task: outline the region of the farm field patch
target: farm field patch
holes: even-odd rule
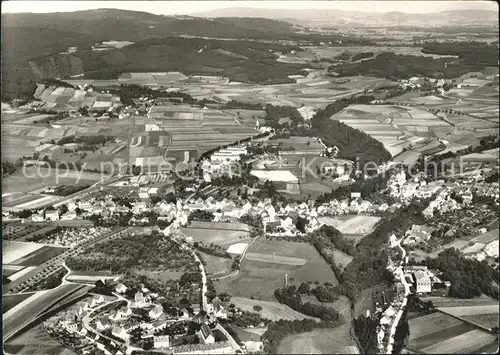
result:
[[[18,304],[22,302],[33,295],[35,293],[22,293],[24,294],[8,295],[3,295],[2,298],[2,313],[6,312]]]
[[[344,326],[334,328],[316,329],[312,331],[288,336],[283,339],[278,348],[278,354],[337,354],[358,353],[352,351],[350,347],[355,346],[348,333],[345,332]]]
[[[369,234],[380,220],[380,217],[364,216],[354,216],[336,227],[339,231],[345,235],[355,235],[359,234],[364,235]]]
[[[35,266],[27,266],[29,267],[24,267],[16,272],[11,274],[8,278],[10,281],[14,281],[18,279],[27,274],[36,268]]]
[[[497,303],[497,305],[485,305],[465,306],[461,306],[439,307],[438,309],[443,312],[456,316],[469,316],[479,314],[498,314],[500,311],[500,307]]]
[[[435,354],[450,353],[454,353],[458,352],[463,353],[470,353],[474,352],[493,341],[496,337],[494,335],[478,330],[471,330],[471,331],[455,336],[427,347],[420,350],[426,353]]]
[[[257,305],[262,307],[262,310],[258,312],[263,318],[275,321],[282,319],[288,320],[315,319],[315,318],[307,316],[290,308],[289,306],[275,302],[271,301],[253,300],[248,298],[242,297],[232,297],[231,302],[244,311],[253,312],[256,311],[252,308]]]
[[[491,329],[494,327],[498,327],[499,323],[499,313],[497,312],[498,313],[480,314],[468,315],[460,316],[464,319],[480,326]]]
[[[59,184],[72,185],[77,185],[81,186],[86,185],[92,185],[102,178],[101,174],[88,172],[79,172],[62,170],[58,171],[61,176],[57,177],[55,169],[40,168],[34,167],[27,167],[24,175],[22,171],[19,171],[3,179],[2,184],[2,193],[28,192],[45,188],[49,186],[55,186]]]
[[[281,264],[301,266],[308,262],[306,259],[291,257],[284,256],[280,255],[271,254],[255,253],[247,252],[245,256],[246,259],[256,261]]]
[[[436,312],[429,315],[426,315],[415,318],[413,318],[408,321],[410,328],[410,341],[429,335],[448,328],[451,328],[464,323],[458,319],[449,315],[440,312]]]
[[[448,297],[436,296],[429,296],[421,297],[421,301],[432,301],[433,305],[438,308],[439,307],[467,307],[472,306],[493,305],[498,307],[498,302],[493,299],[483,295],[483,296],[470,299],[460,299]]]
[[[204,244],[208,244],[212,243],[217,244],[221,246],[228,246],[232,244],[249,240],[249,233],[244,231],[238,230],[212,229],[186,227],[181,228],[181,232],[188,236],[192,237],[195,242],[203,242]]]
[[[32,253],[42,248],[44,245],[33,243],[22,242],[10,241],[3,241],[3,245],[2,256],[4,264],[15,264],[15,261],[19,260]]]
[[[249,248],[248,252],[253,253],[269,254],[271,259],[273,252],[279,255],[304,259],[308,261],[303,265],[289,265],[244,259],[241,264],[240,271],[237,276],[215,281],[215,286],[218,292],[226,292],[236,297],[253,297],[257,299],[268,301],[275,301],[274,294],[275,289],[285,286],[285,275],[287,275],[289,283],[296,283],[307,282],[311,280],[318,280],[320,283],[329,282],[335,285],[338,283],[330,267],[319,254],[314,247],[306,243],[293,243],[278,241],[265,241],[258,238]]]
[[[493,229],[483,234],[473,238],[470,241],[478,243],[488,243],[499,239],[499,233],[498,229]]]
[[[227,258],[213,256],[199,251],[198,252],[206,263],[205,267],[208,275],[214,277],[221,276],[227,274],[231,272],[231,268],[232,260]]]
[[[62,253],[68,249],[68,248],[48,246],[42,245],[42,247],[21,258],[17,259],[14,263],[25,266],[37,266],[54,257]]]

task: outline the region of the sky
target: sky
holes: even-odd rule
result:
[[[161,1],[47,1],[43,0],[35,1],[22,1],[12,0],[2,2],[2,13],[33,12],[37,13],[58,12],[65,12],[103,8],[112,8],[128,10],[143,11],[161,15],[188,14],[232,7],[237,7],[279,9],[333,9],[351,11],[358,11],[375,12],[383,12],[398,11],[410,13],[424,13],[468,9],[487,10],[498,11],[498,4],[494,1],[411,1],[294,1]]]

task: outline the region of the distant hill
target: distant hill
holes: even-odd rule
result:
[[[58,13],[33,13],[1,14],[2,40],[2,99],[7,99],[25,94],[31,96],[36,78],[33,74],[33,70],[39,76],[48,77],[57,73],[63,76],[69,73],[81,72],[80,62],[72,57],[62,59],[58,53],[66,51],[68,47],[78,47],[78,49],[90,49],[92,45],[107,40],[117,40],[137,42],[169,36],[187,36],[213,38],[267,40],[310,40],[316,43],[325,40],[342,39],[343,43],[369,44],[369,41],[356,38],[350,38],[339,35],[323,36],[316,34],[303,34],[297,33],[296,27],[288,22],[262,18],[229,18],[211,19],[188,16],[163,16],[142,12],[111,9],[94,10]],[[138,54],[149,66],[137,63],[137,57],[133,55],[127,64],[119,61],[129,54],[129,49],[112,52],[118,64],[113,70],[117,71],[124,66],[146,69],[166,67],[153,62],[154,59],[144,58]],[[173,55],[182,56],[177,47],[161,47],[161,55],[170,55],[170,61]],[[83,68],[84,72],[94,72],[94,62],[83,60]],[[33,58],[45,57],[51,55],[50,61],[33,60]],[[100,58],[97,54],[81,54],[84,56]],[[108,74],[110,70],[107,66],[102,70]],[[103,57],[109,57],[111,53],[106,53]]]
[[[288,22],[304,24],[320,24],[343,27],[358,26],[396,26],[400,25],[415,26],[442,26],[455,25],[468,26],[483,25],[498,26],[498,14],[496,11],[480,10],[458,10],[435,13],[416,14],[412,13],[396,12],[379,13],[356,11],[346,11],[326,9],[293,10],[285,9],[273,9],[251,8],[232,7],[228,8],[196,13],[191,15],[195,16],[212,18],[225,17],[259,17],[278,20],[282,20],[286,19]]]
[[[47,13],[43,14],[33,13],[2,14],[2,28],[18,28],[27,27],[65,31],[105,39],[137,41],[149,38],[180,34],[196,36],[238,38],[269,39],[281,39],[294,38],[298,35],[292,24],[282,21],[260,18],[238,18],[211,19],[188,16],[164,16],[141,12],[110,9],[93,10],[59,13]]]
[[[70,54],[57,54],[34,58],[30,62],[34,72],[41,78],[57,77],[63,79],[68,79],[73,75],[83,73],[85,78],[94,79],[116,79],[124,72],[155,72],[178,71],[188,74],[197,74],[214,75],[228,77],[234,81],[267,84],[276,84],[294,82],[287,76],[301,73],[304,65],[281,63],[276,61],[277,56],[273,52],[285,53],[290,51],[296,47],[275,44],[249,41],[227,40],[219,40],[194,38],[166,37],[143,40],[122,48],[104,51],[83,50]]]

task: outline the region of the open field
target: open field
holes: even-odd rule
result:
[[[278,241],[266,241],[259,239],[253,243],[248,252],[252,253],[267,254],[272,258],[273,251],[277,256],[282,256],[300,258],[308,261],[303,265],[287,265],[279,263],[255,261],[246,258],[242,261],[239,273],[234,277],[215,281],[215,286],[218,292],[227,292],[234,297],[255,297],[256,299],[268,301],[275,301],[274,294],[275,289],[285,286],[285,274],[287,274],[289,283],[295,283],[299,284],[304,281],[317,280],[321,283],[329,282],[335,285],[338,283],[334,275],[329,266],[318,253],[313,246],[305,243],[293,243]]]
[[[252,332],[257,328],[242,328],[235,326],[230,327],[234,330],[240,339],[240,340],[244,342],[249,341],[261,341],[261,336]]]
[[[332,251],[336,264],[338,265],[339,263],[343,265],[344,268],[351,262],[354,257],[343,252],[339,250],[334,248]]]
[[[314,318],[305,315],[292,309],[286,305],[271,301],[252,300],[252,299],[241,297],[231,297],[231,303],[233,303],[239,308],[245,311],[251,312],[255,312],[252,306],[258,305],[262,307],[262,309],[259,313],[262,317],[273,321],[277,321],[281,319],[289,320],[314,319]]]
[[[242,242],[250,240],[249,233],[244,231],[238,230],[233,230],[210,228],[212,229],[198,228],[193,228],[190,226],[181,228],[181,232],[188,236],[192,237],[195,242],[203,242],[204,244],[208,244],[213,243],[222,246],[227,246],[235,243]]]
[[[366,216],[354,216],[336,227],[338,230],[346,236],[351,235],[355,235],[359,234],[364,235],[369,234],[380,220],[380,217]]]
[[[484,305],[488,306],[492,305],[498,307],[498,302],[495,300],[486,296],[483,296],[470,299],[460,299],[448,297],[436,296],[427,296],[419,298],[423,301],[431,301],[435,307],[467,307],[484,306]]]
[[[415,318],[411,319],[408,321],[410,328],[410,341],[416,339],[421,338],[445,329],[454,327],[464,323],[458,319],[440,312],[436,312],[429,315],[422,316]]]
[[[225,274],[229,274],[231,272],[231,268],[232,260],[227,258],[218,257],[214,256],[198,251],[198,252],[206,263],[205,267],[206,271],[209,276],[221,276]]]
[[[18,271],[10,275],[8,278],[10,281],[14,281],[18,279],[27,274],[36,268],[35,266],[27,266],[29,267],[24,267]]]
[[[341,354],[352,353],[359,353],[355,342],[351,337],[349,332],[351,324],[351,304],[349,300],[346,296],[341,295],[338,300],[332,303],[321,303],[315,299],[310,301],[311,303],[322,304],[333,308],[343,315],[345,322],[343,325],[333,329],[317,329],[310,332],[288,336],[279,344],[278,353],[293,353],[302,354],[319,353],[328,354],[337,353]]]
[[[332,119],[337,120],[356,129],[360,130],[370,135],[375,139],[383,143],[385,148],[394,156],[402,152],[404,148],[411,147],[418,148],[418,143],[425,143],[425,139],[435,137],[434,131],[440,131],[453,132],[453,126],[449,123],[437,116],[429,112],[414,107],[410,107],[393,105],[352,105],[332,116]]]
[[[16,260],[15,259],[15,263],[20,265],[27,266],[37,266],[54,257],[69,249],[67,248],[42,245],[42,248],[38,249],[23,257]]]
[[[307,259],[298,258],[279,255],[268,254],[258,253],[246,252],[245,259],[254,261],[258,261],[266,263],[272,263],[288,265],[301,266],[307,263]]]
[[[4,314],[3,323],[3,338],[6,339],[34,319],[34,317],[41,314],[51,307],[55,303],[62,299],[69,297],[73,294],[85,288],[85,286],[71,284],[67,284],[54,289],[37,293],[36,295],[27,299],[23,302],[19,304],[21,308],[14,313],[12,308],[6,318],[8,312]]]
[[[7,241],[3,241],[3,245],[2,256],[4,264],[14,264],[19,260],[36,251],[42,248],[44,246],[41,244],[23,242]]]
[[[473,325],[447,314],[440,312],[436,312],[428,315],[422,315],[408,320],[410,331],[409,344],[409,348],[425,353],[454,353],[458,351],[465,353],[475,352],[492,342],[496,337],[492,334],[478,329]],[[496,306],[497,311],[499,306]]]
[[[22,302],[33,295],[35,293],[22,293],[24,294],[8,295],[3,295],[2,300],[2,313],[6,312],[18,304]]]
[[[496,314],[500,313],[500,307],[497,303],[497,305],[480,305],[470,306],[440,307],[437,309],[448,314],[461,317],[462,316],[468,316],[480,314]]]
[[[250,231],[250,226],[246,224],[242,223],[237,223],[215,222],[210,222],[194,220],[190,222],[189,227],[196,228],[210,229],[223,230],[229,230],[246,231]]]
[[[73,185],[77,185],[81,186],[86,185],[91,185],[101,180],[102,176],[98,173],[69,171],[64,170],[56,171],[56,169],[51,169],[40,167],[26,167],[24,175],[21,170],[3,179],[2,184],[2,193],[27,192],[41,189],[50,186],[55,186],[59,184]]]
[[[499,313],[497,312],[498,313],[466,315],[462,316],[460,316],[464,319],[480,326],[491,329],[494,327],[498,327],[499,325]]]
[[[422,352],[432,354],[453,353],[457,352],[464,353],[471,353],[476,351],[486,345],[487,345],[496,339],[494,335],[478,330],[471,330],[471,331],[455,336],[440,342],[421,349]]]

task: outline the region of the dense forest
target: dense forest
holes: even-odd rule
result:
[[[498,58],[499,60],[498,47],[494,44],[490,44],[483,42],[439,42],[426,42],[423,46],[422,52],[428,54],[451,55],[458,56],[462,65],[477,68],[489,66],[498,66]]]
[[[464,257],[458,249],[452,248],[443,251],[435,259],[427,258],[424,262],[429,269],[437,269],[443,272],[441,279],[451,282],[449,296],[459,298],[473,298],[485,294],[496,299],[499,299],[499,290],[497,285],[493,284],[499,281],[499,274],[498,270],[493,268],[486,260],[479,261],[474,259]]]
[[[404,55],[399,55],[392,52],[383,52],[372,59],[368,59],[357,63],[345,63],[341,65],[331,66],[329,70],[338,73],[339,77],[361,75],[402,79],[407,79],[414,76],[423,76],[437,78],[454,78],[462,75],[468,72],[481,70],[488,66],[498,66],[498,49],[496,44],[489,44],[482,42],[431,42],[424,44],[422,52],[427,54],[450,55],[458,56],[458,59],[448,58],[436,58],[420,56]]]
[[[384,148],[383,144],[364,132],[360,131],[331,118],[335,114],[352,104],[368,104],[375,97],[362,95],[357,97],[338,100],[328,106],[323,110],[318,110],[312,118],[312,128],[310,134],[322,139],[323,143],[331,147],[336,145],[339,149],[339,157],[355,161],[358,157],[361,166],[368,162],[373,162],[378,165],[391,159],[391,154]]]
[[[300,295],[295,284],[284,288],[275,290],[274,294],[278,302],[282,303],[287,305],[293,309],[299,312],[309,316],[319,318],[324,321],[343,322],[343,316],[333,308],[321,305],[313,304],[309,302],[303,303]]]

